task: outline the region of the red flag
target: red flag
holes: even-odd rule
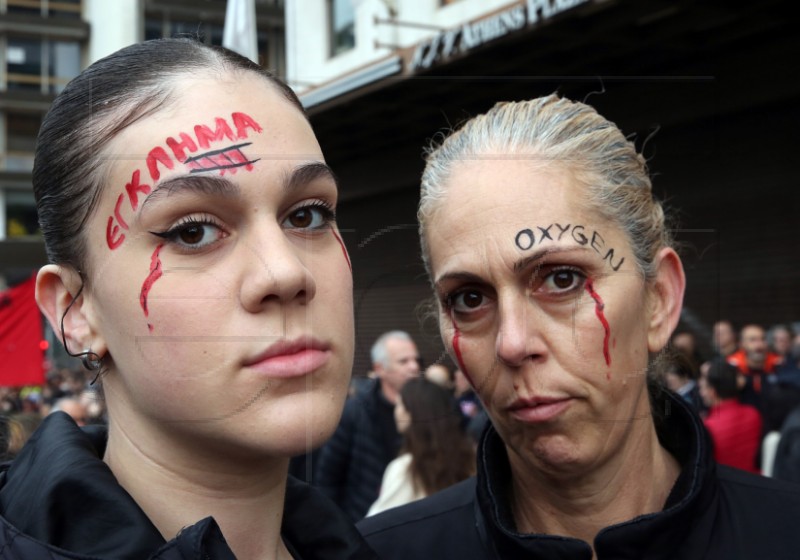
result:
[[[35,300],[35,274],[29,280],[0,293],[0,385],[7,386],[40,385],[44,383],[43,352],[40,346],[43,334],[41,314]]]

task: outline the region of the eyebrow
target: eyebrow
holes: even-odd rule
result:
[[[187,191],[219,197],[236,198],[241,196],[241,190],[239,185],[228,179],[211,175],[193,174],[174,177],[159,183],[143,201],[140,209],[141,213],[147,204],[160,199]],[[286,191],[292,191],[316,180],[323,179],[331,179],[338,188],[338,182],[336,176],[327,164],[320,162],[309,162],[297,166],[284,177],[282,188]]]
[[[570,246],[562,247],[557,246],[553,247],[545,247],[537,250],[532,254],[515,262],[512,268],[513,268],[514,273],[518,273],[530,267],[531,265],[540,261],[552,254],[559,254],[579,252],[587,252],[586,248],[582,246]]]
[[[513,272],[516,274],[528,268],[533,264],[537,263],[552,254],[559,254],[579,252],[587,252],[586,247],[569,247],[546,247],[537,250],[532,254],[515,262],[512,266]],[[434,286],[437,290],[441,290],[441,284],[454,280],[470,283],[481,283],[485,281],[481,276],[469,272],[455,271],[457,272],[446,273],[434,281]]]
[[[328,165],[322,162],[315,161],[301,164],[294,168],[284,179],[284,189],[288,191],[294,190],[317,180],[331,180],[336,186],[338,191],[339,184],[336,176]]]
[[[484,282],[483,278],[475,274],[466,272],[453,272],[451,273],[445,273],[434,282],[434,286],[437,292],[440,292],[442,289],[441,285],[449,281],[454,281],[454,280],[467,283],[480,283]]]
[[[191,174],[193,175],[183,175],[166,180],[158,184],[144,200],[139,211],[144,212],[145,207],[151,202],[177,194],[188,191],[220,197],[233,198],[239,197],[241,193],[239,186],[226,178],[212,176]]]

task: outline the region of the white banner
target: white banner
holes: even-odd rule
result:
[[[226,8],[223,37],[223,46],[232,50],[258,63],[258,56],[256,32],[255,0],[228,0]]]

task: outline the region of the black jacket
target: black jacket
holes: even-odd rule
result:
[[[362,519],[372,504],[378,497],[385,467],[397,456],[402,440],[394,425],[393,406],[382,395],[380,382],[375,382],[370,388],[348,399],[339,424],[333,436],[320,450],[314,483],[354,520]]]
[[[661,442],[681,463],[682,471],[662,511],[605,528],[596,536],[595,545],[598,560],[646,559],[707,560],[767,559],[778,560],[800,558],[798,522],[800,518],[800,486],[776,481],[714,464],[702,422],[679,398],[669,396],[670,412],[659,434]],[[506,499],[510,477],[508,458],[502,441],[490,425],[484,434],[479,449],[477,476],[423,500],[363,520],[357,525],[383,560],[427,558],[467,560],[472,559],[592,559],[591,548],[585,541],[552,535],[518,533]]]
[[[100,458],[105,448],[106,433],[103,427],[80,429],[63,412],[48,416],[13,462],[0,467],[0,557],[4,560],[71,559],[180,560],[193,559],[214,560],[235,558],[214,520],[208,517],[182,530],[173,540],[165,541],[133,499],[117,482],[112,473]],[[365,560],[376,558],[347,518],[329,500],[307,485],[289,478],[281,534],[287,546],[296,558]]]

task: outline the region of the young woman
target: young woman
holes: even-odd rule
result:
[[[52,414],[0,479],[0,550],[11,558],[228,558],[253,559],[369,558],[373,556],[338,510],[307,487],[287,480],[288,458],[324,441],[336,427],[346,393],[353,355],[352,279],[347,254],[334,222],[338,188],[296,96],[283,83],[239,55],[189,40],[159,40],[130,46],[92,65],[65,88],[48,113],[39,134],[33,179],[41,225],[51,263],[40,270],[37,282],[38,304],[70,353],[81,355],[102,382],[109,416],[108,434],[81,430],[63,414]]]
[[[423,378],[416,378],[407,382],[401,390],[395,409],[395,421],[404,441],[400,456],[388,465],[383,476],[379,498],[369,509],[368,515],[373,515],[384,510],[418,500],[459,482],[474,474],[474,455],[473,444],[462,428],[462,419],[451,392],[436,383]]]
[[[585,105],[551,96],[530,101],[502,104],[468,122],[429,154],[423,178],[419,214],[423,252],[438,302],[440,328],[444,341],[477,392],[491,420],[478,449],[478,476],[434,496],[363,521],[360,527],[382,558],[550,558],[779,559],[796,557],[794,518],[800,511],[800,487],[785,485],[715,464],[699,419],[680,398],[659,389],[650,365],[666,345],[679,319],[685,282],[681,261],[672,247],[660,203],[654,200],[644,159],[616,126]]]

